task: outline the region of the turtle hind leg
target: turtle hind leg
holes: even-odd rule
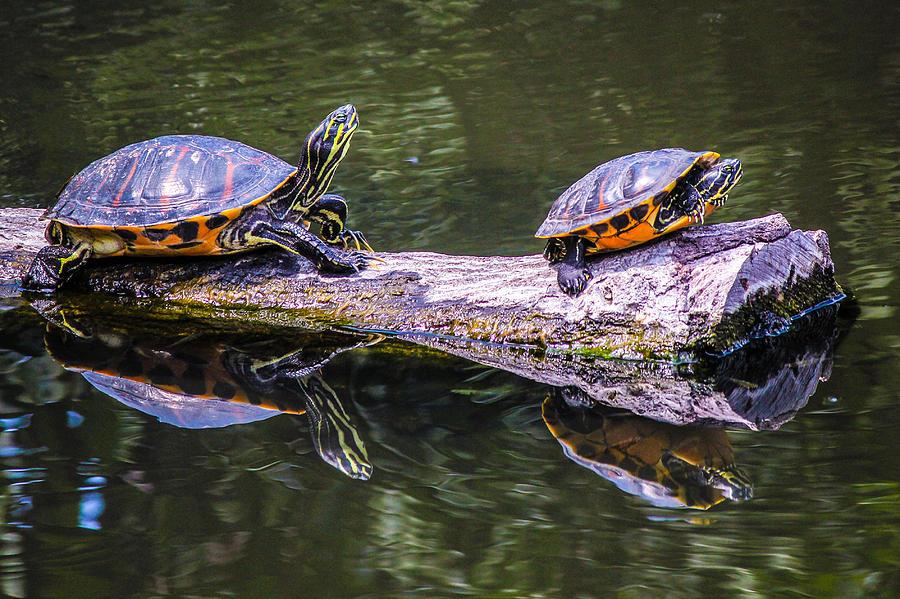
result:
[[[91,246],[87,243],[79,243],[73,246],[59,245],[47,246],[41,249],[31,264],[21,283],[21,288],[26,291],[49,293],[56,291],[80,267],[90,258],[93,253]]]
[[[556,236],[548,239],[542,254],[544,258],[552,264],[556,264],[563,260],[565,257],[567,250],[566,242]]]
[[[557,277],[559,286],[563,292],[572,297],[576,297],[583,292],[592,276],[585,262],[586,245],[584,239],[577,237],[567,237],[565,241],[565,255],[559,262]]]
[[[345,225],[347,218],[347,205],[345,200],[340,196],[333,194],[325,194],[310,207],[306,218],[312,221],[321,222],[321,234],[326,243],[337,245],[350,249],[354,246],[358,250],[374,251],[364,234],[360,231],[347,229]]]

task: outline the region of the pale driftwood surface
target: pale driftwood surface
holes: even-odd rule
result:
[[[450,336],[498,343],[546,346],[552,349],[593,348],[603,354],[628,358],[671,357],[684,348],[707,340],[712,348],[724,349],[754,326],[753,312],[763,310],[762,295],[770,298],[764,309],[788,316],[837,295],[826,233],[794,230],[780,214],[752,220],[690,228],[629,251],[610,254],[592,263],[593,280],[583,295],[573,299],[559,292],[555,272],[540,256],[508,257],[456,256],[425,252],[377,253],[384,263],[351,276],[320,276],[307,261],[275,250],[215,258],[186,260],[102,259],[73,278],[68,289],[106,292],[125,296],[165,300],[154,308],[180,313],[240,318],[247,322],[306,323],[310,317],[366,329]],[[43,242],[39,210],[9,209],[0,212],[0,283],[14,285]],[[744,309],[745,317],[734,319]]]

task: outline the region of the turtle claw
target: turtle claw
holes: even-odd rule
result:
[[[340,241],[344,248],[351,249],[356,248],[356,250],[367,250],[371,252],[374,250],[363,233],[360,231],[345,229],[340,234]]]
[[[579,269],[570,267],[565,263],[560,266],[557,276],[558,285],[565,294],[571,297],[577,297],[584,291],[592,277],[590,270],[586,268]]]
[[[690,222],[698,224],[703,224],[705,216],[705,208],[702,204],[689,211],[688,216]]]
[[[359,251],[352,250],[354,264],[356,268],[356,272],[366,268],[372,268],[377,270],[377,263],[385,263],[385,260],[377,256]]]
[[[374,263],[385,261],[382,259],[369,253],[374,251],[362,233],[345,229],[339,236],[338,242],[330,242],[329,251],[321,256],[317,266],[319,270],[335,273],[347,273],[352,272],[357,273],[368,267],[374,267]],[[346,249],[337,249],[342,247]]]
[[[361,252],[353,250],[344,251],[336,250],[332,250],[320,256],[315,261],[316,268],[321,272],[338,274],[357,273],[368,265],[368,257]]]
[[[376,256],[360,253],[364,251],[371,252],[375,251],[370,244],[365,236],[362,232],[348,229],[344,229],[339,235],[340,243],[345,248],[350,251],[353,256],[354,267],[356,272],[367,267],[376,268],[375,263],[382,262],[386,262],[381,258]]]
[[[377,267],[379,263],[385,263],[386,261],[379,257],[371,255],[366,256],[369,262],[366,266],[376,271],[381,270]]]
[[[368,256],[359,251],[353,250],[349,250],[349,259],[351,263],[353,270],[357,273],[366,268],[369,264]]]

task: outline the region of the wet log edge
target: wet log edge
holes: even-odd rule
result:
[[[563,295],[556,284],[556,271],[539,256],[458,256],[427,252],[378,252],[384,263],[351,276],[319,275],[308,261],[275,250],[199,259],[97,259],[69,282],[70,290],[101,292],[149,300],[153,310],[198,317],[237,318],[249,323],[305,326],[312,320],[353,328],[422,336],[440,336],[629,359],[676,359],[686,351],[722,352],[754,333],[773,317],[785,319],[840,296],[825,232],[793,230],[783,216],[776,214],[752,220],[693,227],[631,250],[606,255],[590,263],[593,278],[587,290],[576,299]],[[18,208],[0,210],[0,282],[11,294],[36,252],[45,245],[40,210]]]

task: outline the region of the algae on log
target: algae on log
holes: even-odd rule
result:
[[[177,260],[141,259],[97,259],[67,284],[73,290],[106,292],[125,296],[161,299],[172,313],[199,315],[215,314],[283,325],[314,319],[352,327],[400,333],[442,335],[488,342],[546,347],[564,351],[588,351],[607,357],[672,359],[685,349],[724,352],[772,321],[780,322],[841,295],[834,277],[826,233],[792,230],[785,218],[778,214],[748,221],[692,227],[628,251],[608,254],[590,263],[593,278],[584,294],[574,299],[563,294],[556,284],[556,272],[538,255],[518,257],[453,256],[427,252],[377,253],[385,262],[352,276],[319,275],[308,261],[274,249],[221,257]],[[0,283],[17,284],[32,258],[44,243],[38,209],[7,209],[0,212]]]

